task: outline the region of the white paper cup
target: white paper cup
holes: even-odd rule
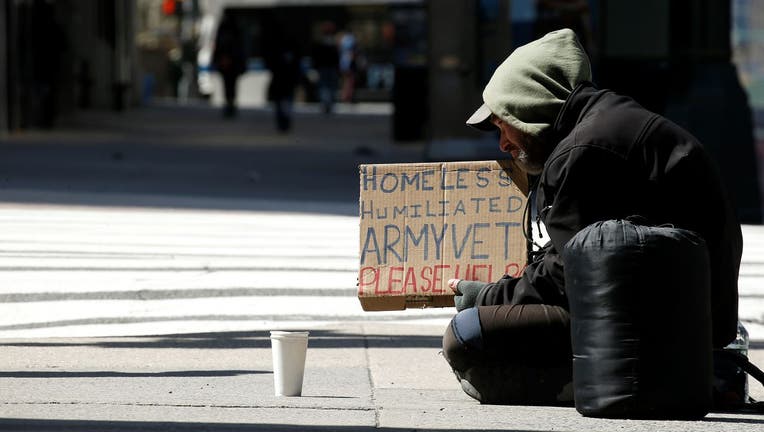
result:
[[[271,339],[274,377],[274,387],[276,396],[300,396],[302,389],[305,361],[307,349],[309,332],[305,331],[297,332],[275,331],[271,331]]]

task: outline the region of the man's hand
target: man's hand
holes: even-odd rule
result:
[[[477,281],[471,281],[456,279],[450,279],[448,282],[449,287],[455,292],[454,302],[458,311],[473,307],[475,306],[475,302],[479,293],[488,283]]]
[[[449,279],[448,282],[449,287],[451,288],[455,295],[461,295],[461,294],[458,290],[458,284],[460,281],[460,279]]]

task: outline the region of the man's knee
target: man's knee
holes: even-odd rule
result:
[[[458,313],[451,321],[444,335],[443,342],[443,350],[444,356],[454,370],[462,371],[467,369],[474,361],[476,356],[479,356],[483,348],[480,320],[477,308],[469,308]]]
[[[487,306],[479,308],[479,320],[482,328],[483,342],[487,350],[495,352],[495,356],[507,359],[515,363],[536,366],[553,366],[569,363],[572,357],[570,345],[570,329],[569,314],[562,307],[539,304],[509,305]]]

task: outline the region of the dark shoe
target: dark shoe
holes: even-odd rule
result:
[[[454,371],[462,389],[466,394],[484,404],[563,406],[573,406],[572,378],[570,366],[543,368],[530,367],[525,365],[502,365],[485,367],[473,367],[464,372]]]

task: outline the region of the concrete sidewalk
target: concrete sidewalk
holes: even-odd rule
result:
[[[341,326],[312,328],[302,397],[274,397],[270,347],[268,332],[217,333],[150,337],[0,340],[0,430],[74,431],[141,431],[145,430],[206,431],[248,430],[269,431],[363,431],[377,429],[392,431],[432,430],[541,431],[760,431],[764,425],[764,415],[711,414],[701,421],[650,421],[586,419],[570,408],[503,406],[483,406],[464,395],[440,353],[442,325],[401,325],[390,323],[348,323]],[[757,346],[750,355],[758,365],[764,364],[764,347]],[[751,383],[751,396],[764,400],[764,389]]]

